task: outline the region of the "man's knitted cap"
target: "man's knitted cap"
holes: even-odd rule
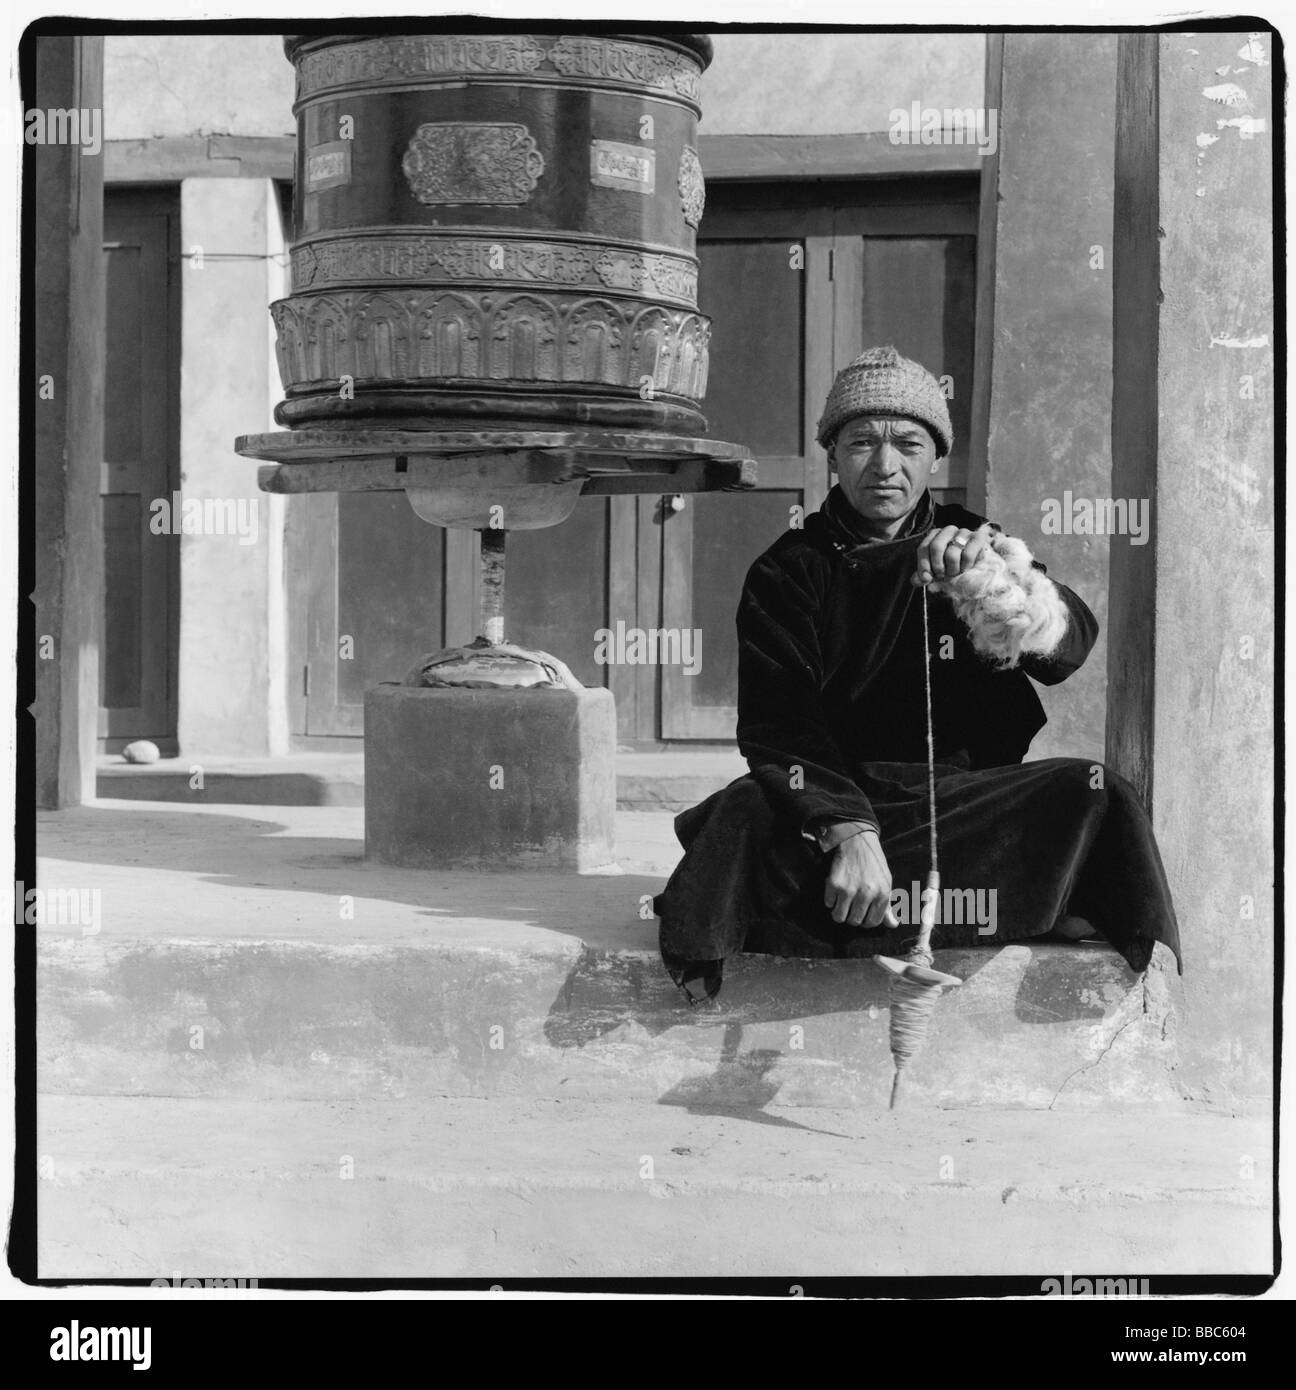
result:
[[[945,399],[936,378],[920,364],[904,357],[891,345],[868,349],[839,371],[830,390],[817,433],[818,442],[827,449],[843,423],[862,415],[900,416],[914,419],[926,426],[936,438],[939,456],[949,455],[953,441],[952,426]]]

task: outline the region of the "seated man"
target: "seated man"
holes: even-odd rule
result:
[[[1180,956],[1174,909],[1148,817],[1129,784],[1100,763],[1067,758],[1021,763],[1045,716],[1030,679],[1056,685],[1082,666],[1097,637],[1097,622],[1081,598],[1046,575],[1023,544],[960,506],[934,504],[925,481],[951,447],[953,429],[935,377],[889,347],[870,349],[837,374],[817,433],[838,479],[820,511],[772,545],[749,570],[739,608],[738,743],[751,772],[676,819],[685,855],[656,902],[664,963],[691,1003],[718,993],[724,960],[737,951],[808,957],[899,956],[917,931],[916,916],[893,911],[891,895],[923,881],[929,867],[927,707],[924,644],[929,655],[939,861],[946,890],[993,891],[994,921],[936,921],[935,948],[1099,933],[1137,970],[1145,969],[1157,940]]]

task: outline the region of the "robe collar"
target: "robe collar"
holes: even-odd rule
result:
[[[834,549],[842,553],[852,553],[864,547],[875,549],[894,546],[926,533],[934,525],[935,503],[926,488],[898,534],[888,540],[882,540],[866,531],[858,514],[850,504],[839,484],[835,484],[831,489],[820,511],[826,538]]]

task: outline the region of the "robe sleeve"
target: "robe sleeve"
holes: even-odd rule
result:
[[[812,557],[765,555],[754,564],[747,577],[737,615],[739,649],[737,738],[740,750],[775,811],[805,836],[821,821],[853,821],[880,828],[870,803],[848,772],[848,764],[832,734],[822,701],[824,674],[816,617],[822,608],[827,570],[814,568]]]

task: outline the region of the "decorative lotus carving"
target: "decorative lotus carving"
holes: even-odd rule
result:
[[[638,389],[646,375],[658,391],[700,400],[706,388],[709,321],[695,313],[602,296],[473,293],[469,291],[417,290],[396,294],[372,291],[296,296],[272,304],[281,374],[287,389],[335,381],[349,375],[358,382],[456,380],[573,382]]]
[[[292,253],[292,277],[294,291],[340,285],[402,282],[415,284],[432,280],[495,282],[516,281],[560,288],[599,284],[622,293],[662,296],[695,308],[697,300],[697,266],[694,260],[598,243],[570,244],[497,235],[489,238],[427,233],[414,235],[366,234],[331,238],[297,246]]]

